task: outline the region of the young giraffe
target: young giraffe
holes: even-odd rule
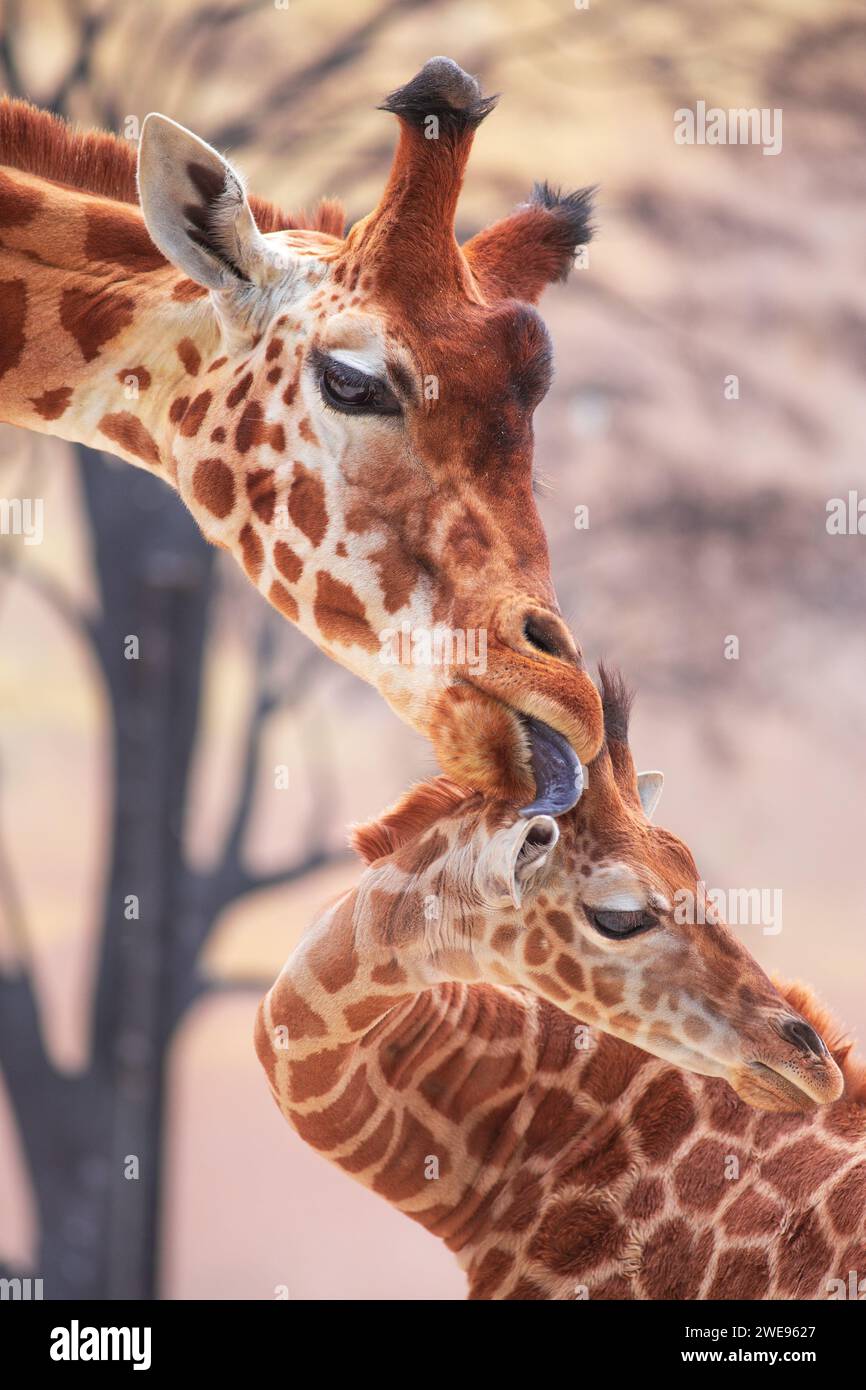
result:
[[[343,237],[339,207],[328,203],[302,225],[246,194],[238,174],[215,150],[168,118],[151,114],[143,125],[138,163],[128,143],[105,134],[76,134],[55,118],[20,102],[0,102],[0,419],[111,451],[174,485],[208,539],[231,551],[262,595],[330,655],[375,686],[401,717],[431,738],[443,769],[474,787],[556,812],[576,802],[580,765],[597,751],[602,735],[599,699],[556,604],[546,543],[532,494],[532,414],[551,381],[551,346],[534,304],[547,282],[566,276],[577,247],[589,238],[589,191],[563,197],[537,186],[530,202],[459,247],[454,236],[455,207],[475,129],[494,104],[456,64],[440,57],[384,102],[401,126],[393,167],[380,205]],[[436,629],[461,637],[440,662],[430,661],[427,640]],[[486,659],[474,646],[486,638]]]
[[[840,1044],[832,1057],[807,1016],[818,1021],[806,991],[778,991],[733,934],[707,910],[707,926],[678,922],[671,910],[678,892],[700,893],[697,870],[686,845],[648,820],[660,792],[660,773],[636,777],[627,741],[627,702],[620,684],[603,677],[606,740],[577,808],[558,823],[546,816],[521,821],[504,803],[486,803],[442,779],[414,790],[378,823],[356,832],[356,844],[370,865],[357,887],[329,908],[292,955],[257,1013],[256,1046],[278,1106],[305,1141],[448,1243],[466,1270],[471,1298],[564,1299],[825,1298],[855,1269],[866,1275],[866,1071],[854,1067]]]

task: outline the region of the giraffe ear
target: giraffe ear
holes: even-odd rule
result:
[[[663,772],[658,771],[648,771],[637,774],[638,795],[646,818],[651,819],[662,793],[664,778]]]
[[[476,887],[484,903],[492,907],[521,906],[523,889],[529,881],[546,863],[559,838],[559,830],[555,820],[548,815],[538,815],[528,819],[521,819],[496,831],[486,843],[479,857],[476,869]]]
[[[139,145],[138,168],[139,198],[148,232],[158,249],[178,268],[198,283],[216,291],[237,286],[239,282],[261,283],[274,259],[271,248],[257,228],[240,176],[216,150],[185,128],[161,114],[151,112],[144,121]]]

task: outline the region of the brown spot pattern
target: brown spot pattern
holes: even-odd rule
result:
[[[27,295],[26,285],[23,280],[0,281],[0,322],[4,326],[0,338],[0,379],[7,372],[18,365],[24,348]]]
[[[270,523],[273,517],[276,499],[274,470],[269,469],[257,469],[248,473],[246,479],[247,494],[254,511],[266,524]]]
[[[293,472],[293,479],[289,493],[288,506],[289,516],[297,528],[304,534],[314,547],[319,546],[327,530],[328,517],[325,499],[325,491],[321,478],[301,463],[296,461]]]
[[[151,384],[151,373],[143,366],[139,366],[121,369],[117,374],[117,379],[122,385],[126,386],[129,382],[129,378],[134,378],[135,382],[140,393],[146,391]]]
[[[73,388],[65,386],[46,391],[39,397],[30,397],[31,401],[36,411],[46,420],[54,420],[60,418],[68,408],[73,394]]]
[[[303,563],[287,543],[279,539],[274,546],[274,561],[279,572],[291,583],[296,583],[300,577],[303,569]]]
[[[38,190],[28,187],[23,181],[15,179],[0,171],[0,228],[8,228],[27,224],[35,217],[43,202],[43,196]]]
[[[248,576],[254,584],[258,582],[264,559],[264,552],[261,540],[252,526],[248,522],[240,532],[239,541],[241,549],[243,566]]]
[[[134,321],[134,300],[128,296],[103,290],[94,294],[91,288],[74,286],[63,290],[60,302],[60,321],[63,328],[74,338],[85,361],[89,362],[95,359],[104,345],[117,336]]]
[[[193,476],[193,494],[196,501],[220,519],[227,517],[233,509],[235,500],[235,487],[233,475],[230,468],[219,458],[207,458],[197,463]]]
[[[314,618],[324,639],[345,646],[358,645],[369,651],[377,651],[380,646],[379,640],[367,620],[364,605],[350,586],[334,578],[327,571],[319,571],[316,576],[316,595],[314,605]]]
[[[88,209],[86,216],[85,254],[90,259],[117,264],[133,275],[163,269],[167,263],[150,239],[140,213],[118,206],[109,207],[96,205]]]
[[[179,427],[179,433],[185,437],[194,437],[200,429],[212,399],[210,391],[203,391],[192,400],[184,414]]]
[[[184,337],[177,345],[177,354],[185,370],[189,375],[196,376],[201,368],[201,357],[197,348],[190,338]]]
[[[160,463],[159,451],[155,441],[138,417],[128,411],[105,415],[100,421],[98,427],[99,431],[125,451],[157,467]]]
[[[268,595],[269,601],[285,616],[292,622],[297,622],[299,617],[299,610],[297,602],[293,596],[280,582],[275,580],[271,585]]]

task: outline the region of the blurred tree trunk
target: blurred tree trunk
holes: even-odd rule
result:
[[[19,972],[0,976],[0,1058],[37,1202],[41,1245],[33,1274],[44,1281],[44,1297],[145,1299],[157,1296],[166,1069],[177,1026],[193,1003],[214,987],[201,973],[201,954],[223,909],[244,895],[297,880],[340,854],[327,837],[336,796],[327,777],[318,769],[309,826],[295,858],[264,873],[251,872],[243,857],[266,721],[273,709],[296,706],[327,662],[312,648],[276,686],[269,667],[275,633],[286,626],[267,609],[254,652],[255,697],[245,725],[242,763],[222,853],[214,868],[200,872],[184,856],[183,831],[190,798],[189,774],[199,733],[206,636],[216,598],[215,557],[175,494],[154,477],[76,446],[101,603],[95,619],[74,611],[61,594],[43,591],[88,644],[102,683],[110,729],[112,800],[89,1060],[82,1074],[57,1072],[45,1048],[19,895],[0,855],[6,906],[22,918],[17,935],[24,948]],[[266,988],[256,980],[240,982],[240,988]],[[24,1273],[0,1267],[5,1278]]]
[[[37,1198],[42,1243],[36,1269],[48,1298],[151,1298],[156,1292],[164,1083],[167,1054],[177,1020],[195,991],[186,976],[196,955],[183,940],[184,862],[182,836],[189,773],[198,722],[207,617],[212,596],[214,551],[205,543],[176,496],[160,482],[79,445],[80,473],[91,530],[92,554],[101,593],[101,612],[89,631],[102,671],[111,730],[113,804],[89,1065],[82,1076],[64,1076],[46,1060],[30,981],[21,976],[0,985],[2,1059]],[[137,660],[124,655],[130,637],[138,640]],[[138,903],[137,918],[125,910],[133,894]]]
[[[113,741],[115,797],[100,965],[93,1015],[93,1068],[106,1092],[105,1106],[110,1116],[106,1286],[115,1298],[149,1298],[155,1294],[160,1195],[159,1176],[166,1058],[176,1019],[177,941],[183,935],[182,888],[185,872],[182,839],[188,780],[198,723],[207,617],[212,594],[214,554],[174,495],[158,481],[143,473],[130,478],[128,468],[108,465],[81,448],[81,472],[92,529],[94,558],[104,601],[98,640],[109,691]],[[130,637],[138,640],[138,659],[128,659],[125,649]],[[125,905],[135,896],[138,915],[130,915]]]

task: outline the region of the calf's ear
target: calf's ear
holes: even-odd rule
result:
[[[555,820],[548,815],[538,815],[527,819],[520,819],[495,831],[484,846],[479,856],[475,872],[475,886],[482,900],[489,907],[520,907],[524,889],[534,875],[547,863],[559,837],[559,830]]]
[[[637,774],[638,795],[646,818],[651,819],[662,794],[664,779],[663,773],[659,771],[645,771]]]

